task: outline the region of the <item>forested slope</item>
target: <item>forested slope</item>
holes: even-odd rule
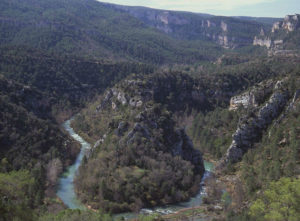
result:
[[[70,117],[78,108],[82,108],[85,102],[93,98],[94,94],[101,93],[107,87],[112,85],[128,75],[134,73],[142,73],[147,74],[152,72],[154,68],[153,66],[140,63],[126,62],[116,62],[110,61],[85,59],[72,56],[52,55],[44,51],[33,49],[26,47],[2,47],[0,54],[0,73],[4,75],[8,78],[30,86],[39,90],[46,94],[52,102],[49,106],[47,111],[53,111],[52,116],[60,121]]]
[[[216,180],[207,185],[206,208],[210,215],[216,212],[218,218],[230,220],[296,220],[299,215],[299,110],[299,58],[296,53],[299,45],[298,15],[287,16],[272,33],[270,22],[278,19],[237,18],[109,5],[92,0],[1,0],[0,8],[0,220],[72,220],[76,219],[111,220],[110,216],[101,212],[64,210],[56,215],[64,207],[54,194],[58,177],[73,161],[80,147],[61,128],[60,123],[79,112],[73,123],[77,132],[95,146],[80,168],[76,182],[76,190],[81,201],[93,209],[103,209],[110,212],[137,211],[141,208],[183,201],[195,194],[204,171],[202,156],[217,163],[228,156],[227,152],[234,143],[241,128],[249,128],[272,101],[274,93],[284,93],[284,103],[276,113],[266,111],[272,115],[253,140],[246,140],[247,145],[239,146],[243,151],[235,161],[226,161],[215,176]],[[281,39],[283,44],[279,47],[269,48],[252,45],[254,36],[270,39],[271,43]],[[287,24],[292,18],[295,28],[286,32]],[[218,183],[224,183],[226,190],[216,188]],[[244,105],[244,97],[255,105]]]
[[[189,63],[201,60],[211,60],[216,58],[220,50],[219,46],[205,42],[200,42],[177,41],[167,35],[148,27],[141,21],[124,12],[121,12],[96,1],[91,0],[87,1],[73,0],[60,1],[56,0],[27,0],[23,1],[17,0],[5,0],[0,3],[1,18],[0,19],[0,29],[2,34],[0,40],[0,45],[27,46],[42,49],[50,52],[76,55],[92,58],[104,58],[116,60],[134,60],[148,62],[157,64],[172,63]]]

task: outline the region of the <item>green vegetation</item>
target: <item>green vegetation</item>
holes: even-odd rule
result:
[[[298,198],[297,188],[299,189],[299,182],[297,178],[299,176],[300,148],[299,138],[300,132],[299,128],[300,120],[299,113],[300,107],[299,98],[294,100],[290,105],[286,112],[282,114],[264,134],[262,138],[261,142],[255,144],[254,148],[248,151],[244,156],[242,162],[238,165],[231,168],[231,172],[234,171],[240,175],[244,188],[244,192],[242,201],[249,202],[249,209],[245,208],[239,210],[238,215],[229,216],[229,220],[297,220],[299,211],[294,209],[299,207],[299,202],[292,197]],[[286,79],[286,89],[288,89],[291,95],[291,103],[300,85],[299,70],[295,68],[294,72],[290,73]]]
[[[299,174],[299,148],[300,144],[298,138],[300,134],[299,127],[300,122],[299,109],[300,108],[299,101],[296,100],[293,106],[287,113],[283,115],[281,120],[277,121],[263,136],[261,143],[256,144],[256,148],[248,152],[244,157],[242,163],[242,173],[249,195],[268,184],[270,181],[277,180],[282,177],[293,177]],[[287,82],[286,83],[291,95],[294,96],[295,92],[300,86],[299,74],[300,72],[295,69],[294,73],[291,73]]]
[[[196,115],[191,126],[188,130],[188,133],[191,137],[196,147],[204,153],[208,154],[213,157],[218,159],[222,157],[225,153],[232,140],[231,136],[235,130],[238,123],[239,118],[238,113],[227,110],[229,109],[216,108],[216,109],[206,114],[200,113]]]
[[[1,33],[0,44],[5,45],[21,46],[24,45],[35,48],[46,50],[52,53],[64,54],[94,58],[102,58],[122,60],[134,60],[157,64],[176,63],[190,63],[202,60],[210,60],[214,59],[219,55],[220,47],[210,43],[199,41],[195,42],[175,40],[167,35],[147,26],[139,20],[127,14],[96,1],[64,0],[66,1],[54,0],[28,0],[24,1],[14,0],[3,0],[0,4],[1,14],[0,27]]]
[[[285,79],[290,99],[300,87],[299,80],[299,57],[268,57],[266,48],[252,46],[253,37],[263,28],[267,32],[273,19],[235,18],[176,12],[170,12],[170,16],[179,16],[186,24],[168,24],[173,31],[168,34],[149,26],[159,27],[160,23],[149,23],[146,18],[136,18],[118,8],[92,0],[1,0],[0,6],[0,220],[33,220],[95,220],[112,221],[112,216],[99,212],[72,210],[63,210],[63,206],[55,194],[57,180],[66,167],[72,163],[79,150],[78,144],[61,129],[59,124],[83,109],[72,125],[83,137],[96,146],[83,161],[76,182],[76,190],[83,203],[93,208],[111,212],[136,211],[143,207],[151,207],[185,200],[197,192],[203,171],[201,153],[194,149],[186,132],[190,135],[196,147],[209,157],[219,159],[223,157],[231,141],[231,136],[242,116],[250,116],[253,110],[239,110],[235,112],[227,110],[230,98],[263,81]],[[299,163],[300,109],[298,97],[295,102],[293,108],[286,112],[263,133],[262,138],[244,156],[242,161],[235,165],[230,165],[224,173],[237,177],[239,188],[233,191],[241,197],[229,196],[230,191],[224,193],[217,188],[208,191],[207,203],[220,202],[229,220],[296,220],[299,215],[299,180],[300,168]],[[283,49],[299,50],[299,30],[287,33],[278,32],[270,37],[284,40]],[[246,46],[233,49],[224,49],[215,42],[225,34],[233,46]],[[183,211],[184,218],[203,211],[201,207],[193,211]],[[162,220],[158,215],[139,217],[140,220]],[[113,86],[115,90],[109,96],[101,94]],[[242,206],[239,210],[231,205]]]
[[[236,129],[240,115],[249,114],[247,110],[235,112],[227,110],[229,100],[233,93],[237,93],[250,86],[267,79],[284,74],[275,60],[270,60],[266,63],[254,61],[244,64],[227,66],[222,73],[202,75],[201,79],[178,73],[159,72],[151,75],[134,75],[116,85],[113,90],[116,95],[111,98],[108,92],[96,102],[92,104],[77,117],[73,123],[74,128],[80,132],[85,138],[94,143],[98,140],[103,138],[103,143],[96,147],[92,155],[80,169],[78,180],[76,185],[80,196],[83,201],[95,208],[101,207],[111,211],[135,210],[143,206],[152,206],[169,202],[175,202],[179,200],[171,191],[170,185],[175,188],[187,190],[191,183],[184,187],[175,176],[167,178],[162,161],[166,167],[173,168],[169,173],[175,169],[174,165],[163,155],[157,155],[151,150],[160,151],[162,147],[157,147],[147,140],[147,136],[143,130],[139,131],[132,144],[126,139],[126,135],[131,133],[136,123],[145,121],[155,123],[162,121],[155,129],[146,127],[149,133],[159,140],[163,140],[172,133],[169,129],[164,135],[165,125],[174,124],[169,119],[171,114],[178,116],[184,113],[188,115],[196,113],[190,126],[187,130],[198,148],[205,153],[217,159],[223,156],[231,142],[231,135]],[[117,96],[123,96],[122,92],[129,102],[132,98],[143,100],[145,95],[148,100],[138,108],[132,107],[128,104],[123,105]],[[154,169],[153,162],[161,167],[161,184],[159,189],[151,189],[154,181],[148,177],[158,177]],[[120,125],[128,125],[122,135],[118,135]],[[147,107],[147,111],[139,115],[143,107]],[[183,194],[183,199],[190,194]],[[227,73],[235,69],[233,74]],[[126,196],[128,192],[132,197]],[[292,63],[288,67],[292,69]],[[255,68],[252,64],[258,64]],[[176,161],[178,165],[184,165]],[[248,75],[252,71],[253,75]],[[151,96],[147,97],[148,92]],[[151,154],[149,159],[149,150]]]
[[[79,170],[79,174],[76,180],[76,189],[81,200],[96,209],[101,208],[111,212],[136,211],[143,207],[151,207],[186,200],[198,190],[198,184],[203,172],[203,168],[201,156],[194,154],[199,160],[193,161],[189,158],[194,153],[192,147],[183,132],[177,129],[171,113],[168,109],[174,106],[174,101],[186,90],[193,86],[190,76],[164,73],[148,76],[134,76],[119,83],[114,88],[116,95],[111,97],[109,91],[100,99],[100,103],[92,104],[75,119],[73,126],[86,137],[95,142],[99,139],[104,139],[93,150],[88,160],[83,163]],[[131,101],[137,94],[144,95],[140,100],[147,99],[140,107],[135,107],[128,104],[123,104],[118,100],[122,93]],[[182,141],[182,148],[186,155],[174,154],[175,149]],[[190,103],[187,101],[183,106],[177,105],[177,109],[183,108]],[[114,102],[117,107],[112,107]],[[175,97],[167,96],[173,94]],[[148,97],[149,93],[153,96]]]
[[[148,8],[121,6],[110,5],[113,8],[120,9],[132,15],[147,24],[160,30],[177,39],[186,40],[194,40],[192,41],[203,40],[213,42],[220,43],[220,37],[227,36],[228,42],[229,47],[236,46],[240,47],[252,44],[254,36],[259,34],[262,27],[265,30],[270,30],[271,26],[270,19],[250,18],[239,19],[232,17],[216,16],[205,14],[174,11],[165,11]]]
[[[89,60],[81,58],[66,56],[51,55],[43,51],[30,49],[25,47],[2,47],[0,54],[0,73],[4,75],[8,78],[37,89],[45,93],[42,97],[47,97],[49,109],[52,110],[52,117],[60,121],[64,120],[72,115],[96,94],[103,92],[105,88],[112,85],[128,75],[132,73],[141,73],[146,74],[154,71],[152,66],[139,63],[121,62],[111,62],[100,60]]]
[[[45,168],[50,159],[59,158],[67,165],[75,156],[78,150],[77,145],[63,132],[55,125],[48,120],[42,119],[37,116],[46,117],[49,106],[47,99],[39,92],[23,85],[8,80],[0,76],[1,93],[0,91],[0,108],[1,112],[0,117],[0,156],[2,160],[0,166],[1,172],[7,172],[12,170],[27,169],[33,169],[38,164],[42,164]]]
[[[300,123],[299,110],[299,103],[297,109],[293,111],[277,126],[270,129],[270,138],[267,133],[263,138],[261,143],[256,145],[258,147],[250,151],[244,156],[242,167],[242,171],[244,179],[249,195],[268,184],[271,180],[277,180],[283,176],[292,177],[299,174],[299,148],[300,144],[298,139],[300,132],[298,127]]]
[[[250,208],[250,215],[251,219],[260,221],[261,220],[266,220],[279,221],[284,220],[295,221],[299,220],[300,214],[300,179],[282,178],[276,182],[271,182],[269,186],[253,203]]]
[[[39,185],[29,172],[23,170],[16,172],[15,171],[8,173],[0,173],[0,199],[1,197],[0,206],[1,220],[11,220],[22,221],[20,220],[29,221],[34,220],[36,214],[35,214],[32,209],[41,203],[41,195],[35,193],[40,193],[40,189]]]
[[[38,220],[41,221],[86,221],[84,220],[93,221],[111,221],[113,220],[111,216],[108,214],[104,214],[100,212],[96,212],[80,210],[73,210],[67,209],[69,210],[64,210],[55,215],[56,214],[51,214],[45,215],[39,218]]]
[[[69,165],[75,158],[79,150],[78,145],[71,139],[55,124],[51,120],[51,100],[43,93],[28,86],[17,83],[0,75],[0,169],[1,175],[0,179],[1,217],[3,214],[3,220],[36,220],[37,210],[42,212],[45,208],[43,206],[47,197],[54,197],[55,185],[58,177],[65,167]]]

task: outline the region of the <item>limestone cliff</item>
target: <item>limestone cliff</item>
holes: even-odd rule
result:
[[[296,14],[294,15],[289,15],[285,16],[284,20],[274,23],[272,29],[272,33],[276,32],[282,29],[283,30],[285,30],[287,32],[291,32],[295,31],[295,30],[300,28],[300,14]]]
[[[263,46],[267,46],[265,47],[269,48],[271,47],[273,43],[271,39],[269,38],[264,38],[266,39],[258,38],[256,35],[253,41],[253,45]]]
[[[111,5],[111,7],[124,11],[141,20],[146,24],[177,38],[188,40],[204,40],[213,42],[218,44],[225,48],[233,48],[252,44],[252,41],[255,35],[259,33],[262,27],[269,27],[269,25],[254,22],[235,18],[216,16],[206,14],[172,11],[160,10],[142,7],[132,7],[116,5]]]
[[[296,52],[295,49],[297,49],[299,44],[298,40],[294,39],[299,39],[300,21],[300,17],[299,13],[294,15],[287,15],[282,21],[278,21],[274,23],[272,29],[269,33],[261,32],[260,35],[255,36],[253,41],[253,45],[264,46],[269,50],[269,56],[278,55],[291,56],[295,56]]]
[[[289,96],[287,91],[281,89],[282,82],[280,81],[275,84],[272,95],[266,103],[261,107],[253,111],[251,115],[240,120],[240,122],[236,131],[232,136],[232,143],[228,149],[226,154],[222,160],[219,167],[222,167],[229,163],[234,163],[240,160],[245,152],[249,149],[253,147],[254,143],[259,141],[261,137],[264,130],[272,123],[274,119],[278,117],[286,106]],[[248,100],[244,99],[246,105],[253,105],[250,98],[255,99],[255,94],[248,92],[249,95]],[[255,107],[259,104],[254,101]],[[241,98],[245,97],[245,95],[242,95]],[[236,98],[233,100],[237,100]]]
[[[236,110],[237,108],[241,106],[245,108],[254,107],[256,107],[260,105],[265,99],[268,96],[272,93],[274,85],[274,83],[271,79],[270,81],[262,82],[250,90],[240,95],[235,96],[230,99],[230,105],[229,110]]]

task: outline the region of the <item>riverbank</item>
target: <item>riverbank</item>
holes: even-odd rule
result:
[[[59,181],[57,193],[58,198],[69,208],[74,209],[80,209],[84,210],[87,209],[92,210],[87,206],[83,205],[77,198],[74,188],[74,179],[77,171],[82,161],[84,156],[91,147],[84,139],[75,132],[71,126],[72,118],[63,124],[63,127],[69,134],[72,137],[81,144],[81,150],[75,161],[60,178]],[[149,208],[142,209],[139,214],[133,213],[126,213],[118,214],[114,215],[114,219],[122,218],[123,217],[126,219],[132,219],[137,218],[141,214],[151,214],[158,213],[162,215],[166,215],[175,214],[183,212],[188,211],[192,208],[199,208],[202,203],[202,199],[205,194],[204,182],[207,177],[209,177],[214,168],[214,164],[206,161],[204,161],[206,171],[200,184],[199,193],[188,201],[161,207]]]
[[[85,155],[90,148],[90,144],[88,143],[74,131],[71,125],[72,117],[71,119],[66,121],[63,125],[63,128],[68,132],[71,137],[80,143],[81,147],[80,153],[78,155],[75,161],[63,174],[59,180],[58,184],[58,188],[56,194],[63,202],[68,208],[73,209],[81,209],[83,210],[87,208],[78,200],[78,199],[75,192],[74,185],[74,179],[77,171]]]

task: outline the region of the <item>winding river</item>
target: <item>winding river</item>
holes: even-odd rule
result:
[[[84,156],[88,151],[91,147],[89,143],[88,143],[77,134],[75,132],[70,126],[72,119],[70,119],[63,124],[64,129],[68,132],[70,136],[71,136],[81,144],[81,150],[79,154],[76,159],[75,163],[69,167],[65,173],[60,178],[57,192],[57,196],[61,199],[66,206],[71,209],[86,209],[84,205],[80,203],[76,196],[74,189],[74,178]],[[168,214],[173,213],[179,210],[187,208],[194,207],[201,205],[202,199],[205,194],[205,189],[203,185],[204,180],[208,177],[213,169],[213,164],[205,161],[204,163],[206,171],[203,178],[201,184],[200,182],[201,187],[199,192],[196,196],[191,198],[189,201],[175,204],[167,205],[163,207],[157,207],[150,209],[145,208],[141,210],[141,213],[146,214],[155,212],[163,214]],[[113,217],[118,217],[133,218],[138,215],[135,213],[123,213],[121,214],[117,214]]]
[[[75,132],[71,126],[70,124],[71,124],[72,119],[70,119],[63,124],[63,127],[69,134],[72,137],[81,144],[81,150],[76,159],[76,160],[73,165],[69,166],[67,170],[61,177],[59,180],[58,190],[57,191],[57,195],[69,209],[86,209],[84,205],[82,205],[78,199],[74,190],[74,178],[79,167],[82,161],[84,156],[91,147],[89,143],[88,143],[84,140],[77,134]]]

